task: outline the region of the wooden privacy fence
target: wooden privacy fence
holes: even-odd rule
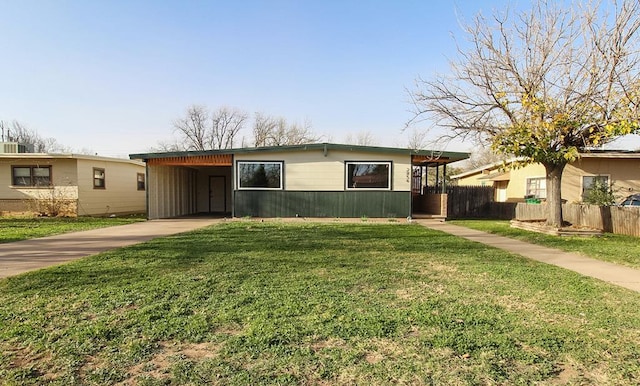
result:
[[[494,188],[490,186],[448,186],[446,189],[447,198],[446,211],[446,217],[450,219],[475,218],[510,219],[514,217],[516,203],[506,203],[494,202]],[[441,187],[425,187],[425,196],[443,193]],[[421,200],[425,199],[423,195]]]
[[[564,220],[574,225],[598,229],[611,233],[640,237],[640,208],[636,207],[616,207],[574,204],[563,204],[562,210]],[[545,203],[541,204],[534,204],[518,203],[515,215],[515,220],[527,221],[546,220],[547,206]]]

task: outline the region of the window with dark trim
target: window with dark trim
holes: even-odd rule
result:
[[[240,161],[237,163],[238,189],[262,189],[279,190],[283,189],[283,161]]]
[[[145,180],[145,174],[143,173],[137,173],[137,190],[140,191],[144,191],[146,187]]]
[[[391,190],[391,162],[359,161],[349,161],[345,162],[346,176],[346,187],[349,190],[364,189],[380,189]]]
[[[51,186],[51,166],[12,166],[12,186]]]
[[[105,169],[97,168],[93,168],[93,185],[94,189],[105,189],[106,187]]]

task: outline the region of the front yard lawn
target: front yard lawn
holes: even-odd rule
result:
[[[640,294],[413,224],[296,224],[242,221],[232,222],[108,252],[61,266],[0,280],[0,380],[9,385],[57,385],[274,384],[413,384],[422,385],[511,384],[631,385],[640,383]]]
[[[584,255],[597,259],[640,269],[640,238],[636,237],[606,233],[600,237],[559,237],[509,227],[509,221],[497,220],[454,220],[452,224],[459,225],[532,243],[571,252],[578,252]]]
[[[64,218],[28,217],[0,217],[0,243],[5,243],[65,233],[126,224],[139,221],[144,221],[144,218],[139,217],[94,218],[90,217]]]

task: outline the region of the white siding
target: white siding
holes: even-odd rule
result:
[[[345,191],[345,161],[392,161],[392,191],[411,191],[411,158],[409,154],[377,153],[336,150],[329,150],[325,157],[324,150],[314,149],[315,150],[288,152],[243,153],[235,155],[235,161],[245,161],[249,160],[262,161],[284,161],[284,189],[291,191]],[[234,186],[238,182],[234,180]]]
[[[78,215],[96,215],[101,216],[122,213],[145,213],[145,206],[146,192],[137,190],[137,173],[145,173],[145,168],[140,164],[127,161],[112,161],[104,159],[78,159],[78,188],[79,192]],[[94,189],[93,184],[94,168],[105,169],[105,189]]]
[[[185,167],[163,166],[149,166],[148,169],[148,218],[152,219],[173,217],[197,213],[197,196],[196,191],[197,171],[193,169]]]

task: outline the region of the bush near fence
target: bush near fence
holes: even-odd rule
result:
[[[565,221],[577,226],[599,229],[611,233],[640,237],[640,208],[634,207],[623,207],[601,206],[581,204],[563,204],[563,217]],[[534,204],[518,203],[515,212],[515,219],[522,221],[529,221],[546,220],[547,206],[545,203],[541,204]]]

